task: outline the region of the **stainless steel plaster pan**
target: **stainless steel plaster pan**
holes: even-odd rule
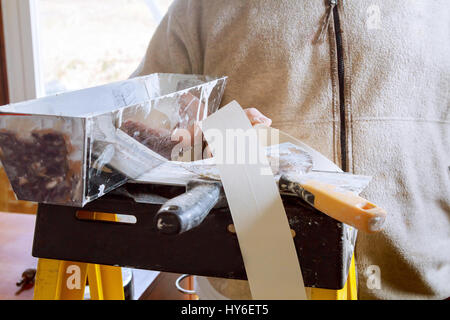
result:
[[[173,137],[175,132],[184,129],[189,132],[196,121],[200,121],[218,109],[226,83],[226,77],[218,78],[205,76],[172,74],[152,74],[150,75],[82,90],[70,92],[0,107],[0,159],[18,199],[44,203],[75,206],[80,207],[127,182],[157,167],[171,156],[171,152],[180,141]]]

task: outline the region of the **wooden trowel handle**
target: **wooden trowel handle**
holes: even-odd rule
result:
[[[313,180],[309,180],[300,184],[281,179],[279,184],[289,185],[289,191],[294,192],[315,208],[320,211],[337,220],[352,226],[364,232],[371,233],[377,232],[382,229],[386,216],[386,211],[363,198],[350,192],[341,192],[337,191],[335,186]]]
[[[185,232],[199,225],[209,213],[212,208],[216,205],[220,198],[221,188],[221,184],[215,182],[197,183],[189,186],[186,192],[178,196],[167,201],[160,209],[157,213],[154,219],[155,224],[158,231],[164,234],[173,235]]]

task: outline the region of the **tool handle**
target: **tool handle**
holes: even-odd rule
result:
[[[366,233],[372,233],[380,231],[383,227],[384,222],[386,218],[386,211],[365,199],[350,192],[341,192],[337,191],[335,186],[313,180],[308,180],[301,183],[293,182],[283,176],[280,180],[280,186],[287,188],[298,195],[315,208],[320,211],[337,220],[352,226]]]
[[[173,235],[185,232],[199,225],[217,203],[220,198],[221,186],[219,183],[198,183],[190,187],[188,186],[187,192],[169,200],[163,205],[157,213],[154,220],[157,230],[164,234]]]

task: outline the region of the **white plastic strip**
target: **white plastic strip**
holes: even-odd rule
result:
[[[276,183],[272,174],[265,154],[256,137],[256,133],[239,104],[233,101],[212,115],[202,122],[202,130],[215,157],[234,223],[253,299],[307,299],[299,262],[287,218]]]

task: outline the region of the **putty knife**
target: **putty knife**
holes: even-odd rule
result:
[[[357,195],[369,183],[368,177],[344,173],[311,171],[312,162],[305,151],[290,143],[277,145],[279,158],[274,160],[269,151],[268,156],[274,176],[279,186],[280,192],[298,196],[313,207],[335,219],[350,225],[364,232],[371,233],[381,230],[386,216],[386,212],[372,203]],[[200,224],[209,212],[220,200],[225,198],[223,192],[218,171],[214,164],[214,159],[208,159],[189,163],[180,163],[187,171],[197,174],[197,179],[204,181],[187,184],[187,192],[166,202],[157,213],[155,220],[157,228],[160,232],[168,234],[177,234],[188,230]],[[279,167],[274,166],[274,161]]]

